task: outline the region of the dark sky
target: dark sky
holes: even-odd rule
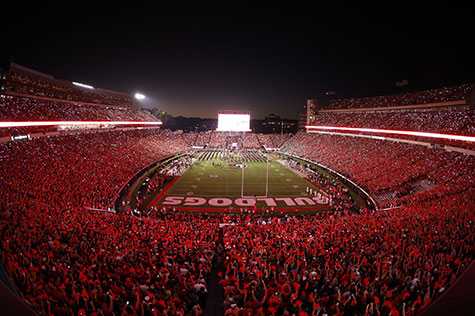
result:
[[[261,118],[272,112],[287,118],[294,118],[309,97],[325,101],[325,91],[336,91],[339,98],[371,96],[396,92],[393,82],[404,79],[409,81],[408,91],[475,82],[474,44],[472,9],[451,2],[440,8],[434,1],[425,7],[414,7],[414,2],[380,3],[372,6],[349,6],[343,3],[323,6],[316,0],[311,5],[296,1],[259,3],[236,1],[185,1],[142,3],[130,1],[125,5],[110,6],[63,1],[61,5],[16,3],[2,8],[1,19],[3,27],[0,48],[0,61],[5,64],[12,58],[16,63],[53,75],[103,88],[130,93],[141,92],[148,97],[145,106],[163,108],[173,115],[215,117],[220,109],[250,110],[253,118]]]

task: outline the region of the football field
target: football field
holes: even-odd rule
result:
[[[253,153],[243,156],[236,154],[223,158],[223,154],[206,152],[198,155],[195,163],[178,178],[163,190],[152,202],[149,206],[168,207],[193,210],[206,209],[216,210],[223,209],[257,209],[294,210],[298,209],[317,210],[326,209],[328,202],[321,189],[285,166],[270,155],[259,153]]]

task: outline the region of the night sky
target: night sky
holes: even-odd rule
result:
[[[3,27],[0,48],[0,62],[5,65],[13,58],[14,62],[45,73],[107,89],[130,93],[140,92],[148,96],[145,107],[160,107],[173,115],[215,117],[220,109],[250,110],[253,118],[262,118],[272,112],[286,118],[296,118],[298,111],[310,97],[326,102],[325,91],[336,91],[338,98],[370,96],[400,92],[394,85],[395,81],[406,79],[410,84],[403,89],[411,91],[475,82],[474,42],[472,9],[450,2],[451,7],[439,7],[435,1],[425,7],[414,7],[414,2],[380,2],[374,6],[321,5],[316,1],[311,5],[296,1],[259,3],[235,1],[218,2],[194,1],[155,2],[147,4],[132,1],[125,5],[105,6],[63,1],[61,5],[17,3],[2,7],[1,19]]]

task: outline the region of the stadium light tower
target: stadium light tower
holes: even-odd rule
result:
[[[145,95],[144,95],[140,93],[135,93],[135,98],[138,100],[144,100],[146,98]]]

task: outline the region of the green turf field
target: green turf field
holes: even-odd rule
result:
[[[318,191],[319,189],[270,156],[265,156],[261,154],[252,154],[243,158],[235,154],[232,159],[224,160],[218,154],[209,152],[198,155],[197,164],[193,164],[180,178],[169,187],[167,191],[151,203],[156,206],[164,206],[202,208],[252,208],[255,202],[258,209],[266,208],[287,209],[309,208],[322,209],[326,207],[324,199],[316,199],[314,195],[307,192],[307,187]],[[246,168],[231,168],[230,164],[241,163],[245,164]],[[269,163],[265,162],[269,157]],[[266,181],[268,171],[268,180]]]

